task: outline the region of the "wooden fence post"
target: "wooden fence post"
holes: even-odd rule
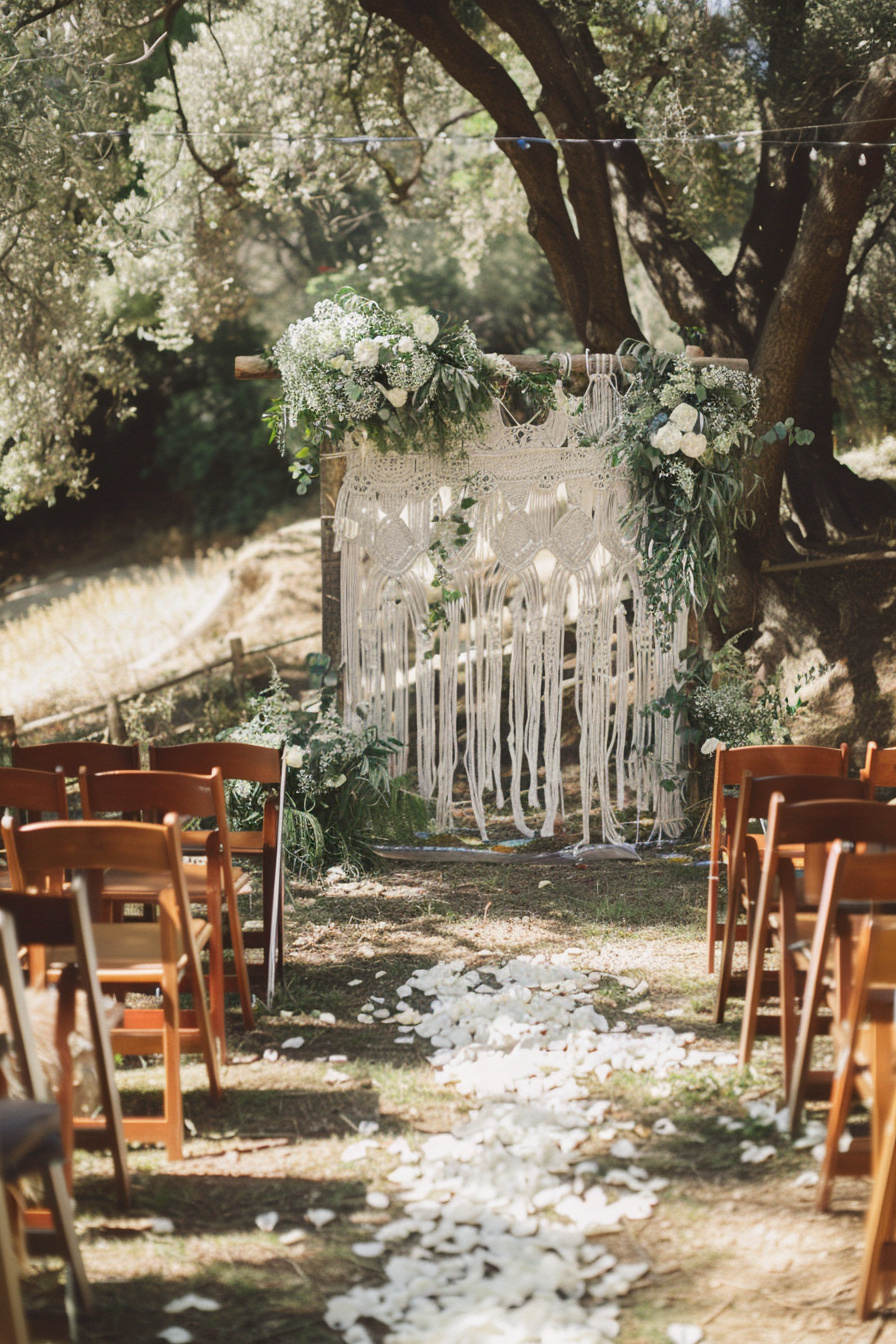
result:
[[[241,636],[230,636],[229,644],[232,666],[232,682],[237,695],[241,697],[245,694],[246,684],[245,651]]]
[[[107,724],[110,743],[120,744],[125,742],[127,738],[117,698],[113,694],[107,702]]]
[[[335,549],[334,518],[337,498],[346,473],[346,457],[344,451],[321,451],[320,464],[321,580],[321,612],[322,652],[330,658],[330,670],[339,672],[342,661],[341,580],[341,553]],[[342,705],[342,678],[340,672],[338,700]]]

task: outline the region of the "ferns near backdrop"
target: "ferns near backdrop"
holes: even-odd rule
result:
[[[351,874],[370,867],[376,858],[371,843],[376,834],[402,840],[427,826],[427,805],[407,788],[404,780],[390,777],[389,762],[402,745],[372,724],[355,730],[346,726],[335,708],[335,676],[325,670],[319,695],[301,707],[296,706],[276,670],[268,687],[250,701],[250,719],[227,734],[228,739],[284,748],[287,762],[285,806],[283,816],[283,849],[286,867],[297,876],[315,877],[336,864]],[[235,780],[227,785],[229,821],[235,830],[260,830],[268,787]],[[325,660],[314,654],[311,662],[321,669]]]

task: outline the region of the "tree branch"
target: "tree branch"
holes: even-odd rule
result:
[[[447,0],[430,0],[424,5],[415,0],[359,0],[364,10],[390,20],[419,40],[451,76],[476,99],[496,122],[499,147],[511,162],[529,201],[529,230],[542,249],[552,269],[562,299],[582,340],[587,339],[588,317],[586,297],[582,281],[585,270],[583,250],[570,221],[559,177],[557,153],[550,145],[531,143],[542,138],[542,129],[522,93],[505,69],[459,25]]]
[[[236,184],[230,176],[235,166],[235,160],[231,157],[220,168],[215,168],[204,160],[196,149],[182,102],[169,44],[166,49],[166,58],[176,102],[176,108],[183,132],[188,151],[196,164],[211,180],[231,194],[236,192]]]

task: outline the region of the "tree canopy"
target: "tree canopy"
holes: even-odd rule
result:
[[[0,107],[0,331],[5,375],[0,387],[0,487],[8,514],[87,483],[82,427],[98,395],[116,397],[123,408],[137,377],[141,339],[174,350],[261,305],[273,330],[299,315],[294,308],[348,280],[383,300],[438,302],[451,267],[469,287],[495,239],[518,251],[522,221],[543,253],[574,334],[592,349],[613,349],[659,313],[663,326],[698,327],[714,352],[746,355],[763,380],[763,415],[771,421],[792,414],[818,435],[814,447],[767,453],[761,538],[775,525],[785,464],[793,504],[809,539],[861,529],[892,510],[891,500],[839,469],[832,456],[832,360],[843,321],[875,378],[886,375],[894,338],[879,296],[896,282],[891,245],[894,197],[888,147],[896,119],[896,0],[872,0],[858,11],[851,0],[480,0],[309,0],[300,6],[253,0],[227,6],[170,0],[153,13],[127,0],[110,10],[96,0],[10,1],[0,7],[0,62],[5,96]]]

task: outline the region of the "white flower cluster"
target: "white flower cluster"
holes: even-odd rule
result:
[[[498,1344],[597,1344],[620,1335],[620,1301],[649,1270],[647,1261],[617,1259],[601,1236],[650,1217],[665,1179],[651,1176],[638,1162],[641,1152],[628,1121],[620,1134],[606,1124],[610,1103],[592,1091],[616,1070],[651,1071],[661,1078],[674,1068],[709,1062],[732,1064],[737,1057],[694,1050],[692,1033],[675,1033],[670,1026],[609,1024],[592,1006],[601,973],[576,970],[561,956],[518,957],[505,964],[468,969],[458,960],[415,971],[399,990],[394,1016],[381,1008],[377,1013],[437,1047],[432,1059],[442,1083],[452,1083],[478,1107],[450,1133],[429,1136],[418,1151],[402,1137],[388,1149],[400,1160],[388,1178],[404,1205],[403,1214],[375,1230],[373,1240],[354,1245],[356,1255],[372,1259],[389,1252],[382,1285],[360,1284],[329,1301],[325,1320],[350,1344],[370,1344],[364,1317],[383,1323],[393,1344]],[[598,1125],[610,1161],[585,1158],[579,1151]],[[410,1005],[415,990],[432,999],[430,1010],[422,1013]],[[658,1135],[676,1132],[668,1118],[654,1127]]]
[[[282,374],[286,423],[293,427],[302,421],[320,426],[325,421],[337,433],[354,423],[378,419],[387,424],[402,407],[422,411],[434,397],[451,395],[434,375],[439,365],[441,327],[434,315],[384,311],[376,302],[348,293],[335,299],[318,302],[312,316],[291,325],[274,350],[274,358]],[[466,325],[450,333],[450,365],[461,368],[472,380],[484,368],[494,376],[492,366],[485,366],[473,333]]]
[[[689,458],[698,458],[705,453],[707,445],[706,435],[697,429],[703,418],[699,411],[688,403],[682,402],[675,407],[668,420],[651,438],[650,443],[666,455],[680,451]]]

